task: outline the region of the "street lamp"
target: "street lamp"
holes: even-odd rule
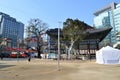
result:
[[[58,33],[58,60],[57,58],[58,62],[58,71],[60,71],[60,26],[61,22],[59,22]]]
[[[19,39],[17,39],[17,49],[18,47],[17,56],[17,61],[19,61],[20,51],[20,46],[21,40]]]

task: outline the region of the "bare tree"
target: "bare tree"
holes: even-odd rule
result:
[[[47,30],[48,26],[47,24],[38,19],[31,19],[29,22],[29,23],[26,30],[28,35],[27,36],[29,40],[33,37],[31,36],[35,36],[37,40],[37,42],[36,40],[37,46],[38,58],[41,58],[40,53],[41,55],[41,50],[43,43],[42,35],[45,34],[46,30]]]

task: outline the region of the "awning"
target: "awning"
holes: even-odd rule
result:
[[[37,52],[37,50],[28,50],[24,48],[15,48],[7,47],[6,50],[11,51],[15,51],[28,52]]]

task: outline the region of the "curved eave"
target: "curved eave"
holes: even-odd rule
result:
[[[112,27],[108,27],[106,28],[96,29],[87,31],[88,34],[85,38],[85,40],[89,40],[92,39],[95,40],[93,39],[99,40],[100,43],[108,34],[112,29]]]
[[[99,40],[100,43],[106,36],[107,36],[110,31],[111,31],[112,27],[108,27],[106,28],[94,29],[90,29],[86,31],[87,36],[83,39],[85,40]],[[58,31],[56,30],[51,30],[53,29],[49,30],[46,32],[48,35],[52,35],[53,38],[57,38],[58,36]],[[60,31],[60,35],[62,38],[62,31]]]

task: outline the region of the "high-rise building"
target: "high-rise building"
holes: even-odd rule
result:
[[[107,43],[111,44],[115,44],[116,42],[120,41],[120,4],[112,2],[112,3],[99,10],[94,13],[95,17],[94,18],[94,25],[96,28],[111,27],[113,28],[109,34],[104,40],[103,42],[107,44]]]
[[[4,13],[0,12],[0,35],[4,38],[8,38],[12,40],[11,47],[17,47],[18,41],[18,40],[22,40],[24,36],[24,24],[16,20],[15,18],[11,17],[8,15]]]

